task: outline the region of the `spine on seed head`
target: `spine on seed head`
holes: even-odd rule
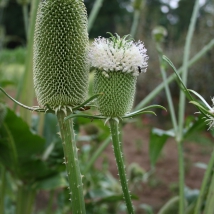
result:
[[[79,0],[46,0],[40,2],[37,14],[34,39],[34,55],[33,62],[34,84],[38,102],[41,107],[48,105],[52,108],[55,109],[62,107],[71,107],[80,104],[84,101],[87,94],[89,68],[88,63],[88,47],[89,43],[87,29],[87,16],[85,7],[83,2]]]
[[[146,50],[142,42],[135,43],[131,39],[127,39],[127,36],[120,38],[117,34],[108,39],[99,37],[92,45],[89,52],[89,57],[92,67],[96,68],[94,84],[94,89],[95,93],[99,93],[103,92],[105,95],[98,97],[98,108],[102,114],[108,117],[118,117],[123,116],[131,110],[133,103],[135,94],[135,90],[137,77],[141,73],[145,72],[149,63],[147,63],[148,57],[146,54]]]

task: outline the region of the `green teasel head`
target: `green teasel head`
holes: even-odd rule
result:
[[[47,105],[53,109],[68,108],[81,104],[84,101],[87,94],[89,69],[88,56],[88,47],[89,43],[87,29],[87,15],[84,3],[80,0],[44,0],[39,3],[35,28],[34,44],[33,70],[35,91],[37,96],[38,102],[41,107],[45,107]]]
[[[137,77],[140,75],[138,74],[145,72],[148,65],[147,63],[148,57],[146,54],[146,50],[142,42],[138,41],[136,44],[132,39],[127,39],[128,36],[121,38],[116,34],[116,36],[113,36],[108,39],[99,37],[99,38],[95,40],[90,49],[89,53],[89,57],[91,62],[91,66],[95,68],[94,91],[96,93],[104,93],[103,96],[99,96],[97,99],[98,108],[102,115],[112,118],[115,117],[121,117],[128,113],[131,109],[133,105],[135,93]]]

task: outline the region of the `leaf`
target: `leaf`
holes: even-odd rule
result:
[[[184,92],[186,96],[189,100],[193,100],[192,96],[191,95],[186,87],[177,71],[177,70],[174,65],[169,58],[168,58],[164,55],[163,54],[163,59],[171,66],[175,73],[179,82],[179,86],[183,92]]]
[[[164,205],[160,210],[158,213],[159,214],[178,214],[179,200],[179,196],[176,196],[172,198],[165,204]]]
[[[43,176],[49,172],[48,168],[45,165],[42,161],[37,158],[39,154],[44,150],[45,140],[39,136],[32,133],[26,123],[11,110],[8,107],[7,114],[4,121],[3,125],[0,129],[0,160],[3,164],[7,168],[13,172],[21,179],[27,179],[34,178],[34,176],[39,177]]]
[[[129,118],[130,118],[143,114],[152,114],[156,116],[157,116],[155,112],[151,111],[142,111],[140,112],[136,113],[138,112],[133,112],[122,117],[122,118],[126,118],[124,119]]]
[[[143,209],[146,213],[147,214],[154,214],[152,207],[146,204],[141,204],[140,206],[139,204],[139,208]]]
[[[189,89],[189,91],[196,95],[200,100],[201,98],[201,101],[208,107],[206,108],[210,108],[208,109],[212,111],[213,110],[210,106],[201,95],[196,92],[196,91]]]
[[[174,137],[174,132],[170,131],[165,131],[160,129],[154,128],[151,131],[150,136],[149,151],[149,155],[152,168],[153,167],[154,167],[156,163],[162,149],[165,144],[169,136]]]
[[[188,138],[197,131],[200,131],[205,129],[206,125],[204,122],[204,119],[202,117],[198,117],[198,118],[193,117],[186,128],[185,128],[183,136],[184,139],[187,139]],[[188,120],[192,117],[189,117],[185,120]]]
[[[23,121],[21,117],[17,116],[12,110],[8,109],[7,110],[7,115],[4,121],[4,122],[7,126],[11,132],[14,140],[17,152],[19,159],[23,159],[29,156],[30,155],[35,155],[43,151],[45,143],[45,140],[39,136],[32,133],[29,128],[27,124]]]
[[[212,113],[209,111],[203,106],[199,103],[195,101],[190,101],[190,103],[196,106],[197,106],[200,111],[204,116],[210,118],[206,115],[211,115],[209,116],[214,117],[213,113]]]
[[[0,82],[0,86],[3,87],[5,87],[11,85],[15,85],[15,82],[10,80],[1,80]]]
[[[58,188],[63,188],[68,186],[68,184],[64,177],[60,174],[58,174],[58,175],[50,177],[47,178],[37,182],[35,187],[37,188],[35,189],[45,190],[49,191],[50,190]]]
[[[43,131],[43,135],[46,140],[46,146],[48,146],[52,143],[58,141],[59,137],[58,138],[57,134],[59,131],[59,127],[57,125],[57,119],[56,115],[52,114],[45,114],[44,126]]]

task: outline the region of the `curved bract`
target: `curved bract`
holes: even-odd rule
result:
[[[35,29],[34,46],[34,56],[33,63],[34,81],[35,89],[38,101],[41,107],[48,105],[53,109],[64,107],[72,107],[81,104],[84,100],[86,96],[88,83],[88,75],[89,69],[87,57],[88,47],[87,18],[86,10],[83,2],[79,0],[42,0],[39,5]]]

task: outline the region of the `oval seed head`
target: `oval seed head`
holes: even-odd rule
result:
[[[87,17],[86,10],[83,2],[79,0],[45,0],[40,2],[37,14],[34,39],[34,56],[33,60],[34,82],[37,98],[40,106],[43,107],[48,104],[51,108],[55,109],[68,106],[72,107],[82,103],[86,96],[88,84],[88,77],[89,69],[87,57],[88,52],[88,48]]]
[[[144,46],[140,41],[135,43],[131,40],[126,39],[127,37],[120,38],[117,34],[115,37],[113,35],[110,39],[100,38],[96,39],[92,45],[89,52],[89,56],[91,63],[92,67],[96,68],[94,84],[94,89],[95,93],[99,93],[103,92],[104,95],[98,97],[98,107],[100,111],[104,116],[111,117],[118,117],[123,116],[130,111],[133,105],[137,77],[141,72],[145,72],[147,67],[147,63],[148,57],[146,54],[146,50]]]

